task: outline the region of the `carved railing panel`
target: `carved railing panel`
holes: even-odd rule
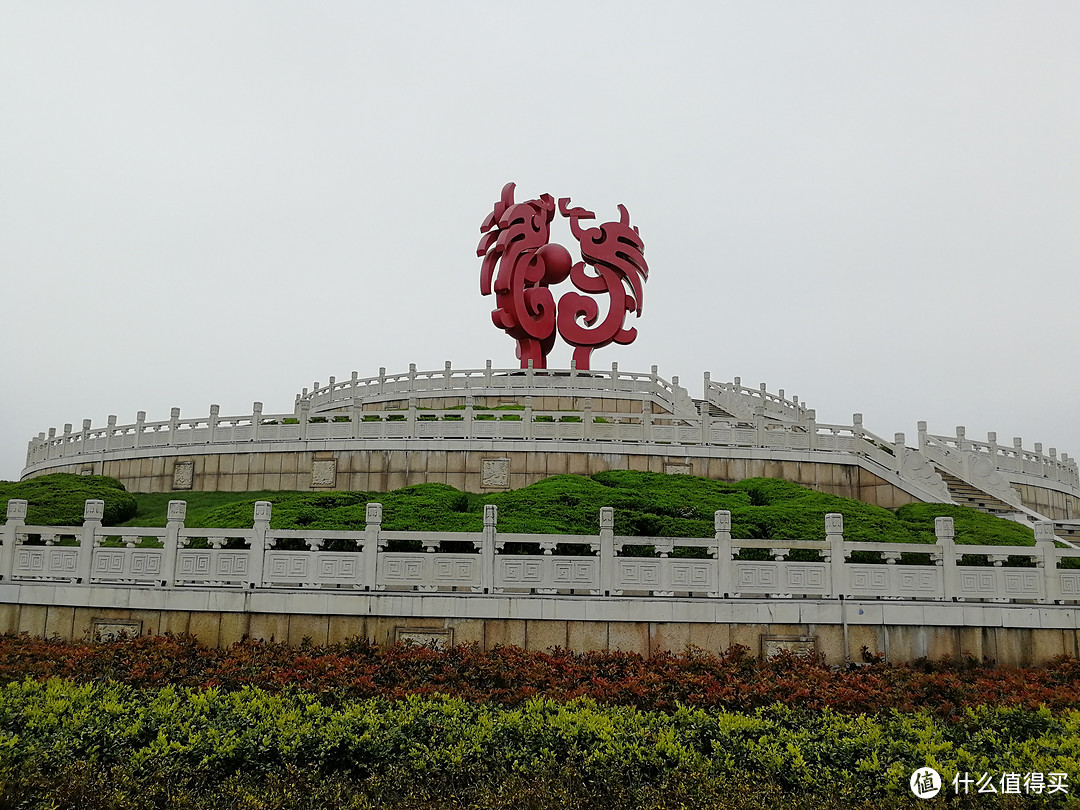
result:
[[[1037,523],[1035,547],[956,545],[950,518],[937,519],[935,544],[846,543],[840,515],[827,515],[823,543],[730,538],[730,513],[716,512],[713,538],[615,537],[613,510],[602,510],[599,535],[500,534],[496,529],[497,509],[486,506],[483,531],[466,533],[382,531],[382,506],[369,503],[365,531],[269,530],[271,504],[258,502],[252,529],[196,529],[183,526],[186,503],[172,500],[166,528],[102,528],[103,502],[87,501],[83,527],[25,526],[26,502],[12,499],[0,536],[0,579],[17,583],[52,582],[140,587],[342,589],[417,592],[631,595],[701,598],[780,598],[975,601],[1029,604],[1080,603],[1080,571],[1064,561],[1080,558],[1080,550],[1055,547],[1052,523]],[[877,555],[883,562],[866,562],[867,554]],[[422,549],[414,551],[387,551],[385,547]]]

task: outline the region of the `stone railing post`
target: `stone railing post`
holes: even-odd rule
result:
[[[452,386],[452,365],[451,361],[445,361],[444,368],[444,388],[447,390],[451,390]]]
[[[362,409],[358,399],[354,396],[351,400],[349,414],[352,438],[356,439],[360,438],[362,429],[363,415]]]
[[[169,431],[168,446],[175,446],[177,443],[177,433],[179,429],[180,409],[175,407],[171,409]]]
[[[262,588],[264,583],[266,553],[268,549],[267,544],[267,534],[272,514],[272,503],[267,501],[257,501],[254,506],[253,529],[250,552],[251,564],[251,573],[248,584],[249,588]]]
[[[583,411],[583,438],[586,440],[592,439],[594,433],[593,426],[593,399],[591,397],[585,401]]]
[[[377,589],[378,563],[378,553],[381,548],[385,544],[381,537],[381,528],[383,513],[382,505],[378,503],[367,503],[366,508],[366,519],[365,534],[362,551],[363,556],[364,584],[365,589],[373,591]]]
[[[766,447],[768,441],[765,414],[765,408],[763,404],[759,404],[754,407],[754,420],[756,436],[756,447]]]
[[[806,409],[806,427],[808,435],[808,448],[811,452],[817,449],[817,434],[816,409]]]
[[[609,596],[614,589],[616,560],[614,545],[614,510],[610,507],[603,507],[600,511],[600,541],[599,556],[600,578],[600,591],[602,596]]]
[[[117,431],[117,415],[108,415],[105,444],[104,450],[108,451],[113,449],[113,438]]]
[[[533,397],[529,394],[525,399],[523,418],[523,435],[525,439],[532,439],[533,435],[533,414]]]
[[[653,442],[652,400],[644,400],[642,403],[642,412],[641,416],[643,431],[643,441],[648,442]]]
[[[311,405],[310,400],[306,399],[300,399],[299,406],[299,411],[297,416],[299,431],[299,441],[307,441],[309,417]]]
[[[15,549],[18,543],[18,533],[24,527],[27,514],[28,502],[23,499],[11,499],[7,502],[6,519],[2,535],[3,545],[0,549],[0,578],[8,582],[12,576],[15,558]]]
[[[138,449],[142,446],[143,434],[145,427],[146,415],[146,411],[138,411],[136,420],[134,442],[134,448]]]
[[[175,584],[175,576],[177,557],[179,549],[179,533],[183,529],[186,518],[187,504],[184,500],[169,500],[167,512],[166,534],[163,542],[161,580],[163,586],[170,587]]]
[[[252,409],[251,441],[258,441],[259,437],[263,411],[263,402],[254,401]]]
[[[1037,560],[1036,566],[1043,569],[1044,579],[1045,602],[1051,604],[1062,602],[1061,580],[1057,567],[1058,554],[1055,545],[1054,525],[1049,521],[1037,521],[1034,527],[1036,546],[1040,556]]]
[[[48,431],[44,454],[47,461],[57,457],[56,448],[56,427],[51,427]]]
[[[485,361],[484,380],[484,388],[491,388],[492,372],[492,362],[490,359]]]
[[[831,584],[830,593],[833,598],[842,599],[846,597],[848,588],[843,530],[843,515],[839,513],[828,513],[825,517],[825,523],[826,541],[828,545],[827,556],[830,564]]]
[[[89,419],[84,419],[82,422],[82,428],[80,438],[80,442],[79,453],[85,453],[89,451],[88,443],[89,439],[89,432],[93,421]]]
[[[81,536],[76,575],[73,581],[89,585],[90,579],[95,535],[102,525],[104,514],[104,501],[97,499],[87,499],[84,505],[83,528]]]
[[[496,505],[487,503],[484,507],[483,520],[483,544],[481,548],[481,581],[483,593],[495,593],[495,554],[497,539],[497,530],[498,510]]]
[[[208,428],[208,438],[207,443],[211,444],[215,443],[217,426],[221,407],[217,404],[211,404],[209,409]]]
[[[709,444],[711,439],[711,418],[710,405],[707,399],[702,401],[700,408],[701,426],[701,435],[700,442],[703,446]]]
[[[408,401],[407,422],[407,436],[410,438],[417,438],[417,414],[418,402],[416,397],[409,397]]]
[[[475,406],[475,398],[472,394],[465,397],[464,419],[465,423],[465,436],[470,439],[474,437],[475,427],[475,414],[474,410]]]
[[[711,550],[716,560],[717,578],[717,592],[709,595],[724,599],[731,590],[731,582],[733,569],[732,560],[731,513],[727,510],[716,510],[714,514],[714,531],[715,547]]]
[[[865,449],[863,443],[865,439],[865,433],[863,425],[863,415],[860,413],[854,413],[852,416],[852,430],[855,441],[855,453],[859,455],[865,455]]]
[[[928,436],[928,427],[926,421],[918,421],[917,426],[918,448],[920,452],[925,452],[928,446],[929,441]]]
[[[894,455],[894,467],[901,479],[906,479],[905,459],[906,453],[906,438],[904,433],[899,432],[894,434],[894,443],[893,447]]]
[[[942,567],[943,600],[949,602],[954,601],[958,598],[959,588],[954,524],[953,517],[937,517],[935,521],[935,533],[940,551],[941,558],[939,562]]]

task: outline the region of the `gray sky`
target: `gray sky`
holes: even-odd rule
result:
[[[938,434],[964,423],[975,439],[993,430],[1080,456],[1080,380],[1076,370],[1080,253],[1080,4],[1074,2],[702,2],[672,3],[16,2],[0,0],[0,295],[3,331],[0,478],[17,478],[32,434],[70,422],[167,418],[172,405],[196,417],[218,402],[224,414],[248,413],[255,399],[270,412],[291,411],[294,393],[315,381],[418,367],[515,365],[513,341],[490,324],[491,299],[478,295],[477,229],[506,181],[516,181],[519,201],[547,192],[612,217],[623,202],[641,231],[651,272],[635,344],[596,351],[593,364],[676,375],[699,397],[702,371],[800,395],[824,421],[847,422],[859,410],[869,429],[888,438],[925,418]],[[550,363],[565,368],[571,350],[560,342]]]

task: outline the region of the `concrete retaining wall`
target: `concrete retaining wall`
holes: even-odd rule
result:
[[[418,483],[441,482],[469,492],[489,492],[523,487],[549,476],[566,473],[585,475],[608,470],[632,470],[692,474],[730,482],[753,477],[782,478],[821,491],[889,508],[921,499],[861,466],[856,457],[815,453],[708,448],[687,449],[676,447],[606,444],[603,452],[569,443],[405,440],[385,443],[367,442],[360,448],[282,450],[278,447],[234,446],[224,453],[219,446],[201,454],[188,447],[167,455],[160,449],[126,452],[124,458],[107,458],[51,467],[48,472],[90,473],[117,477],[131,492],[170,492],[183,488],[204,491],[350,490],[383,492]],[[485,460],[506,460],[506,479],[485,477]],[[178,465],[190,464],[191,478],[185,487],[176,486]],[[319,475],[332,467],[332,476]],[[317,468],[316,462],[334,462]]]
[[[135,622],[138,634],[189,633],[210,646],[227,646],[246,637],[298,644],[306,638],[319,645],[364,636],[383,646],[394,642],[404,630],[421,640],[429,636],[454,644],[513,645],[540,651],[555,646],[578,650],[621,650],[646,655],[667,651],[682,652],[689,644],[716,653],[740,643],[758,654],[782,648],[805,650],[808,644],[832,663],[863,660],[863,650],[895,663],[969,655],[1007,666],[1040,665],[1060,656],[1080,657],[1080,608],[1059,606],[940,603],[896,603],[872,601],[635,599],[543,597],[371,594],[366,595],[217,592],[199,589],[147,592],[119,587],[85,587],[0,584],[0,632],[25,632],[34,636],[84,639],[119,622]]]

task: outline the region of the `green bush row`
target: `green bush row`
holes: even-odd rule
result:
[[[109,683],[79,684],[56,679],[10,684],[0,692],[0,772],[8,784],[17,784],[19,773],[62,768],[74,762],[88,762],[103,770],[123,765],[134,778],[167,780],[182,788],[194,778],[215,786],[239,774],[264,778],[296,768],[330,779],[401,781],[398,789],[427,800],[512,779],[560,779],[571,773],[579,789],[598,800],[641,791],[695,775],[723,785],[769,784],[788,794],[859,800],[907,796],[909,775],[917,768],[930,765],[950,780],[954,773],[1080,773],[1080,712],[979,707],[967,710],[956,722],[942,721],[925,712],[873,716],[801,711],[779,705],[746,713],[680,708],[671,713],[645,712],[628,707],[601,707],[587,699],[561,703],[539,697],[513,710],[439,695],[413,696],[394,702],[377,699],[328,705],[300,689],[273,694],[251,687],[232,692],[173,688],[142,690]]]

